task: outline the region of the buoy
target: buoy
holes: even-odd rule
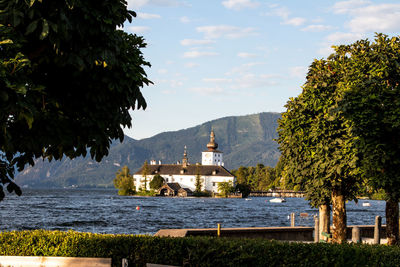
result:
[[[140,210],[140,206],[136,206],[136,210]]]

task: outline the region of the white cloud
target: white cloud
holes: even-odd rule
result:
[[[214,26],[207,26],[197,27],[196,30],[201,33],[204,33],[206,39],[213,39],[220,38],[235,39],[245,37],[252,35],[256,35],[255,29],[251,27],[243,28],[234,26],[226,25],[218,25]]]
[[[186,58],[195,58],[207,56],[215,56],[219,55],[219,54],[215,52],[199,51],[195,50],[193,51],[189,51],[184,53],[183,57]]]
[[[241,52],[237,54],[238,57],[243,58],[252,58],[257,57],[257,55],[252,53],[242,52]]]
[[[184,16],[180,18],[180,21],[183,23],[189,23],[192,21],[186,16]]]
[[[289,69],[290,76],[298,78],[305,78],[308,70],[308,68],[303,66],[297,66]]]
[[[345,14],[351,17],[350,21],[346,22],[345,26],[349,28],[351,32],[363,33],[370,32],[386,32],[391,31],[396,32],[400,31],[400,4],[373,4],[369,1],[359,0],[353,0],[349,1],[337,2],[333,7],[334,14]]]
[[[159,69],[158,72],[160,74],[164,74],[168,73],[168,70],[166,69]]]
[[[325,39],[329,44],[334,45],[338,45],[351,43],[364,37],[363,36],[363,35],[359,33],[349,33],[337,32],[327,36]]]
[[[296,27],[299,26],[303,25],[306,21],[306,19],[301,17],[295,17],[291,18],[289,17],[291,13],[287,7],[281,7],[277,5],[272,5],[269,7],[273,10],[266,15],[275,16],[281,17],[283,21],[282,24],[296,26]]]
[[[194,39],[185,39],[180,42],[182,46],[184,46],[201,45],[215,43],[215,41],[207,39],[198,40]]]
[[[309,25],[301,29],[302,31],[315,32],[320,32],[332,29],[333,27],[331,26],[318,24],[316,25]]]
[[[298,17],[294,17],[296,18],[287,19],[283,21],[283,24],[295,26],[299,26],[303,25],[306,21],[306,19],[304,18]]]
[[[142,33],[146,32],[150,30],[150,27],[144,26],[132,26],[128,27],[128,29],[130,32],[137,33]]]
[[[347,1],[343,1],[335,3],[333,7],[334,11],[334,13],[339,14],[343,14],[348,13],[358,8],[366,5],[371,3],[370,1],[362,0],[351,0]]]
[[[200,66],[198,63],[188,62],[190,63],[186,63],[184,66],[187,68],[192,68]]]
[[[143,13],[138,12],[137,14],[137,18],[146,19],[157,19],[161,18],[161,16],[157,14]]]
[[[229,9],[240,10],[244,8],[255,8],[259,6],[260,4],[261,3],[249,0],[225,0],[227,1],[223,1],[222,3],[225,7]]]

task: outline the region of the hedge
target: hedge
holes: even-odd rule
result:
[[[121,258],[128,258],[129,266],[144,266],[149,263],[183,266],[400,266],[400,247],[395,246],[350,244],[337,245],[320,243],[316,244],[295,243],[272,241],[257,239],[233,239],[209,237],[166,238],[147,236],[82,233],[71,231],[66,232],[39,230],[32,231],[18,231],[0,233],[0,255],[19,256],[53,256],[76,257],[99,257],[112,258],[113,266],[121,266]]]

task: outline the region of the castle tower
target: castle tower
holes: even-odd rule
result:
[[[215,141],[215,134],[212,128],[210,135],[210,140],[208,144],[207,145],[207,150],[202,152],[202,165],[217,165],[222,166],[224,165],[223,160],[223,154],[222,152],[217,150],[218,146],[218,145]]]

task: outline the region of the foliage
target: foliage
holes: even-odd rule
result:
[[[136,191],[135,194],[135,195],[140,196],[157,196],[157,191],[153,190],[155,189],[152,189],[148,190],[145,191],[143,190]]]
[[[143,180],[142,187],[139,189],[142,191],[147,191],[147,183],[148,183],[147,179],[147,175],[151,174],[150,173],[150,172],[147,160],[146,160],[143,165],[142,172]]]
[[[235,191],[235,187],[234,187],[232,182],[219,182],[218,185],[218,190],[221,195],[225,197],[227,197],[232,193]]]
[[[125,166],[120,170],[118,171],[114,180],[113,181],[114,185],[118,190],[119,188],[118,194],[121,195],[131,195],[135,193],[135,188],[134,184],[133,177],[130,173],[129,167]]]
[[[235,187],[235,192],[241,193],[242,194],[242,198],[245,198],[250,194],[251,190],[250,186],[246,184],[241,184],[237,183]]]
[[[197,191],[193,192],[193,196],[196,197],[211,197],[211,193],[208,191],[202,191],[196,192]]]
[[[158,174],[156,174],[150,182],[150,184],[149,184],[151,189],[157,190],[161,187],[162,187],[165,182],[165,179],[161,176]]]
[[[196,170],[195,185],[195,189],[194,193],[198,194],[201,193],[202,189],[202,183],[201,178],[200,171],[198,166],[196,166]]]
[[[280,160],[275,168],[261,164],[257,164],[256,167],[249,166],[249,167],[240,166],[237,170],[231,170],[232,174],[234,174],[237,179],[237,183],[244,186],[248,187],[252,191],[266,191],[272,188],[281,187],[287,189],[292,189],[295,185],[288,183],[285,184],[281,183],[281,165]]]
[[[319,243],[311,244],[270,241],[262,239],[233,239],[209,237],[164,238],[148,236],[97,234],[88,233],[35,230],[36,231],[4,232],[0,233],[0,255],[21,256],[51,256],[74,257],[99,257],[112,258],[112,266],[121,266],[122,258],[127,258],[130,266],[144,266],[149,263],[179,266],[266,266],[298,266],[400,266],[400,248],[396,246],[392,247],[377,245],[370,245],[348,244],[339,245]]]
[[[345,90],[345,95],[340,108],[353,123],[353,131],[359,138],[358,146],[363,168],[363,176],[374,190],[384,189],[385,193],[388,244],[395,244],[400,242],[399,233],[399,207],[398,203],[400,199],[400,145],[398,138],[400,130],[400,37],[391,38],[383,34],[377,34],[374,43],[363,39],[350,45],[338,47],[336,52],[341,54],[345,61],[343,69],[344,76],[342,86]]]
[[[282,118],[279,122],[278,132],[279,136],[278,140],[284,164],[283,175],[284,179],[291,180],[295,183],[302,185],[306,191],[306,196],[312,206],[317,207],[330,202],[331,193],[334,189],[340,191],[347,200],[355,199],[358,188],[359,174],[357,151],[355,144],[357,138],[351,133],[351,122],[345,119],[342,113],[337,111],[338,103],[342,98],[344,92],[337,86],[341,80],[340,69],[340,57],[336,56],[326,60],[316,60],[311,64],[302,93],[297,98],[291,98],[286,105],[287,111],[282,114]]]
[[[387,198],[398,202],[400,198],[400,149],[400,144],[397,139],[400,133],[400,37],[389,38],[385,35],[379,33],[373,43],[367,40],[361,40],[347,46],[342,46],[337,49],[343,54],[352,56],[347,58],[346,73],[343,84],[346,90],[346,94],[341,107],[345,111],[345,115],[354,122],[353,131],[360,137],[359,148],[362,156],[364,175],[368,180],[370,186],[375,189],[384,189],[387,194]]]
[[[84,156],[88,153],[99,162],[107,153],[112,139],[124,140],[122,127],[131,127],[130,108],[146,108],[146,103],[140,91],[141,86],[150,83],[143,68],[151,65],[144,60],[140,49],[146,47],[143,38],[117,30],[127,20],[131,21],[135,13],[127,10],[127,2],[118,0],[102,1],[79,1],[75,0],[47,1],[9,1],[1,0],[0,5],[0,152],[0,176],[2,184],[9,184],[9,189],[20,193],[11,179],[17,166],[20,172],[28,163],[33,166],[37,158],[61,160],[64,155],[70,158]]]

